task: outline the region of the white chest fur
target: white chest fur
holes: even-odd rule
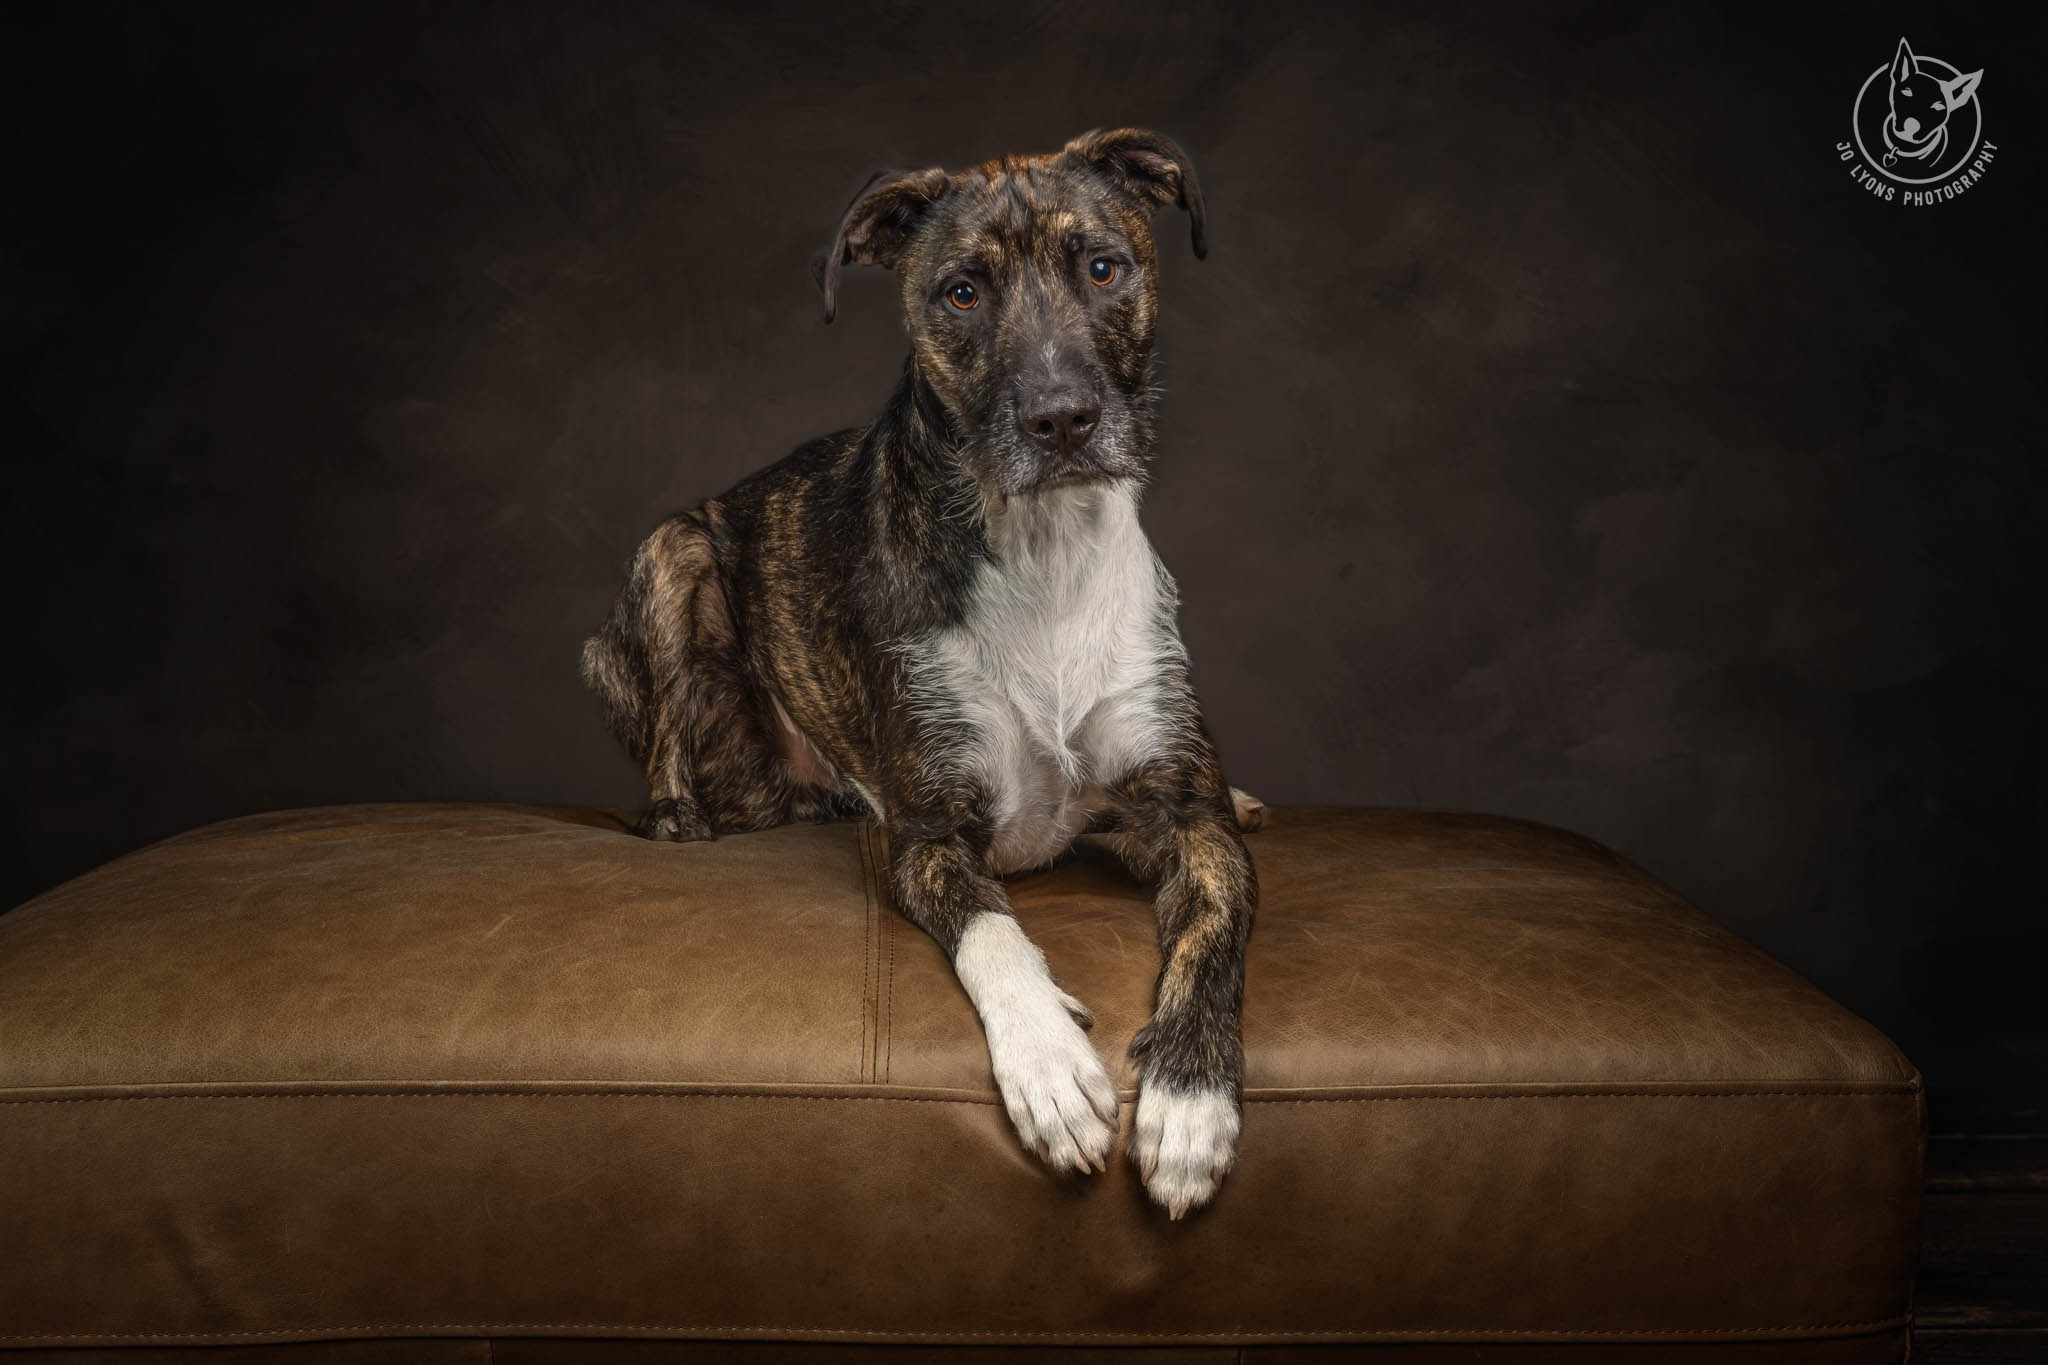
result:
[[[1185,656],[1174,624],[1175,589],[1138,524],[1135,488],[1120,484],[1083,486],[1012,501],[990,518],[991,559],[979,568],[964,621],[913,646],[913,684],[936,721],[961,726],[963,750],[957,757],[990,794],[997,818],[991,869],[1001,874],[1039,865],[1060,854],[1104,803],[1102,788],[1160,749],[1177,708],[1170,705]]]

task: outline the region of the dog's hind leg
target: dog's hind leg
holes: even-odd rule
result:
[[[763,730],[758,694],[749,682],[714,543],[701,511],[670,517],[638,549],[627,584],[602,629],[584,647],[584,677],[604,701],[611,727],[644,770],[652,803],[639,829],[648,838],[679,841],[710,839],[718,832],[758,828],[787,819],[788,785],[775,770],[771,742]]]

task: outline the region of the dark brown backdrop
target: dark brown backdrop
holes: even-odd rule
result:
[[[1581,829],[1615,846],[1890,1030],[1941,1079],[2041,1070],[2048,1043],[2026,996],[2042,944],[2042,542],[2036,394],[2042,370],[2041,89],[2048,67],[2039,7],[1457,6],[647,5],[241,5],[182,15],[99,7],[13,39],[0,313],[8,468],[8,904],[141,842],[234,813],[312,802],[461,798],[633,804],[640,794],[573,668],[635,542],[657,520],[811,436],[872,415],[904,349],[883,279],[853,280],[837,326],[821,327],[804,265],[865,172],[1048,148],[1094,124],[1157,125],[1193,149],[1213,207],[1212,259],[1198,265],[1166,222],[1165,421],[1148,527],[1185,591],[1185,630],[1232,777],[1267,797],[1497,810]],[[1859,193],[1836,158],[1855,88],[1905,33],[1924,53],[1978,68],[1996,167],[1958,202],[1911,210]]]

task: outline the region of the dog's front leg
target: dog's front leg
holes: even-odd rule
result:
[[[1130,1153],[1152,1198],[1177,1219],[1208,1202],[1235,1160],[1241,1117],[1242,1058],[1241,1015],[1245,951],[1258,899],[1256,876],[1238,828],[1232,795],[1207,745],[1190,761],[1156,761],[1115,786],[1111,793],[1121,815],[1125,845],[1139,866],[1161,878],[1155,908],[1162,961],[1153,1016],[1132,1042],[1131,1054],[1140,1066],[1140,1088]]]
[[[1055,1170],[1104,1170],[1115,1137],[1118,1103],[1114,1085],[1083,1030],[1093,1022],[1085,1008],[1053,982],[1042,955],[1015,920],[1000,884],[985,871],[985,839],[970,829],[895,819],[890,822],[891,875],[898,906],[948,953],[960,981],[982,1020],[994,1076],[1010,1119],[1025,1145]]]

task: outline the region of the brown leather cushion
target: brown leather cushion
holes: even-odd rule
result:
[[[886,905],[870,827],[798,827],[700,845],[650,845],[604,812],[500,805],[338,807],[253,817],[198,830],[109,864],[0,919],[0,1344],[45,1346],[449,1336],[644,1337],[987,1343],[1892,1341],[1907,1315],[1922,1136],[1919,1077],[1883,1036],[1599,846],[1553,830],[1479,816],[1280,808],[1251,842],[1264,892],[1248,963],[1246,1116],[1240,1164],[1212,1209],[1177,1225],[1149,1206],[1121,1159],[1106,1177],[1062,1181],[1020,1150],[995,1099],[978,1025],[940,952]],[[1063,984],[1096,1011],[1096,1045],[1115,1067],[1144,1015],[1157,962],[1148,893],[1095,851],[1010,885],[1018,915]]]

